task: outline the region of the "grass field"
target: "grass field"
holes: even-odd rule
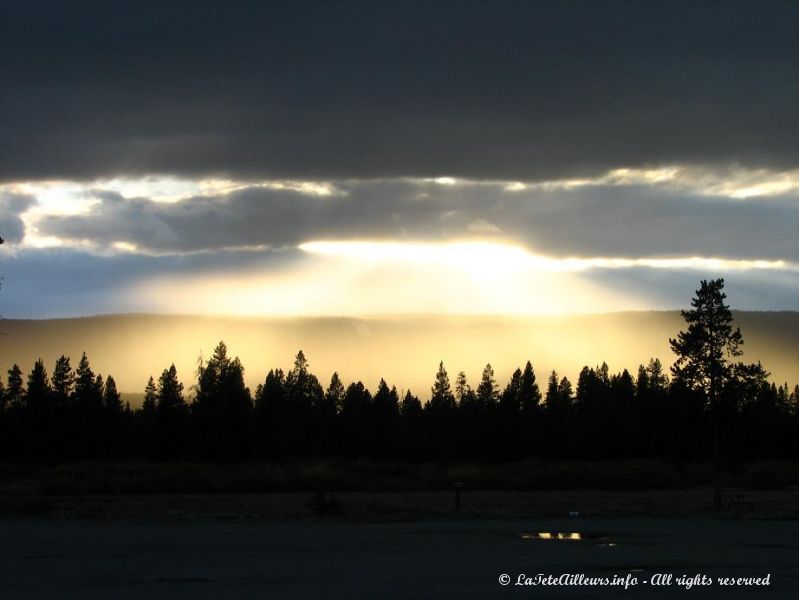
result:
[[[654,461],[586,462],[581,463],[524,461],[500,465],[379,463],[370,461],[298,461],[285,463],[220,465],[196,464],[110,463],[85,462],[57,466],[5,465],[0,471],[0,512],[70,518],[98,517],[292,519],[325,517],[349,520],[404,520],[459,517],[562,516],[574,511],[591,516],[659,515],[678,516],[719,514],[711,508],[712,469],[706,464],[679,466]],[[796,518],[799,514],[799,465],[792,463],[752,463],[725,477],[725,505],[721,513],[728,516]],[[454,481],[463,483],[459,510],[455,511]]]

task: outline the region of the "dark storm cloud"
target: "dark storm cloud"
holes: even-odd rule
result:
[[[34,198],[27,195],[7,193],[0,192],[0,231],[4,240],[13,243],[19,242],[24,238],[25,232],[25,225],[20,215],[26,211],[37,202]]]
[[[786,2],[441,2],[26,2],[0,3],[0,180],[59,177],[72,179],[142,173],[229,174],[238,178],[271,176],[319,178],[410,176],[445,174],[478,178],[539,179],[603,171],[611,167],[662,163],[739,164],[779,168],[799,165],[799,4]]]
[[[505,191],[501,184],[471,183],[448,185],[417,181],[395,180],[338,183],[332,196],[317,196],[286,190],[250,188],[222,196],[189,198],[176,203],[154,202],[146,198],[126,199],[108,192],[94,192],[102,201],[88,213],[68,216],[46,216],[36,222],[40,234],[76,241],[87,240],[103,247],[122,241],[135,244],[143,253],[179,253],[251,246],[292,247],[309,240],[372,239],[445,241],[469,237],[512,239],[544,255],[637,257],[670,256],[781,259],[799,261],[799,197],[762,197],[743,200],[692,195],[664,186],[594,185],[568,189]]]

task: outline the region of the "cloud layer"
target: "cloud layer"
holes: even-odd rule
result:
[[[0,217],[13,242],[4,247],[3,313],[18,316],[49,316],[128,311],[209,312],[260,314],[355,314],[407,312],[536,312],[674,308],[685,304],[700,278],[725,276],[739,308],[799,309],[799,243],[794,233],[799,225],[799,198],[796,174],[711,173],[671,169],[664,171],[614,172],[592,180],[564,180],[538,184],[441,178],[379,180],[230,182],[153,180],[5,186],[0,204]]]
[[[0,181],[46,178],[83,179],[161,173],[201,176],[220,173],[231,177],[370,178],[449,175],[483,179],[539,180],[600,173],[616,167],[665,164],[742,165],[785,169],[799,165],[799,35],[799,5],[783,2],[469,2],[447,3],[383,2],[171,2],[99,3],[77,1],[0,4],[0,21],[7,24],[0,39],[0,156]]]
[[[98,202],[88,212],[68,215],[46,215],[35,221],[38,234],[76,243],[85,242],[109,251],[116,245],[151,254],[169,254],[237,248],[267,247],[272,248],[293,247],[315,239],[382,239],[444,241],[464,238],[512,241],[538,253],[554,256],[642,258],[647,257],[710,257],[799,261],[799,199],[796,194],[738,199],[700,193],[667,185],[608,184],[603,181],[571,187],[534,186],[516,191],[507,183],[390,180],[386,181],[333,182],[330,195],[266,187],[247,187],[226,194],[193,196],[171,204],[141,197],[126,199],[115,191],[87,190],[82,193]]]
[[[16,194],[0,191],[0,233],[5,241],[11,243],[18,243],[23,240],[25,233],[25,224],[21,216],[24,213],[36,202],[35,198],[27,195]]]
[[[238,290],[238,306],[314,307],[328,298],[343,310],[353,305],[351,294],[389,308],[429,299],[408,309],[445,306],[464,272],[473,286],[456,290],[455,299],[482,295],[482,310],[502,310],[515,292],[514,311],[545,295],[528,261],[504,280],[482,285],[479,270],[457,272],[436,297],[437,264],[399,265],[393,272],[307,252],[307,241],[373,241],[425,245],[482,240],[555,262],[575,256],[589,266],[553,293],[548,304],[581,305],[581,295],[599,290],[611,307],[671,307],[688,297],[700,276],[719,276],[711,261],[664,263],[663,258],[783,261],[786,267],[767,272],[749,268],[730,273],[730,285],[751,308],[799,308],[799,243],[799,4],[784,2],[470,2],[188,2],[44,2],[0,2],[0,113],[0,233],[3,237],[4,312],[36,316],[158,309],[170,293],[175,307],[202,292],[226,305],[225,289],[213,289],[215,280]],[[390,295],[399,280],[406,295]],[[483,261],[494,277],[504,272]]]

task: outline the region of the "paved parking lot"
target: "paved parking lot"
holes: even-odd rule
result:
[[[797,598],[799,591],[799,522],[787,521],[681,518],[475,520],[364,524],[304,520],[272,523],[199,519],[123,521],[21,519],[0,520],[0,576],[3,598],[148,598],[459,598],[482,597],[511,598],[698,598]],[[770,574],[770,586],[757,588],[708,586],[686,590],[673,579],[671,585],[656,587],[647,582],[660,572],[676,576],[761,577]],[[566,573],[589,578],[616,577],[639,581],[635,586],[515,586],[519,576],[560,575]],[[503,587],[498,580],[505,573],[512,583]]]

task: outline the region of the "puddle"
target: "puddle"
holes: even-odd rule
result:
[[[542,532],[522,533],[518,535],[523,539],[535,540],[578,541],[602,541],[612,539],[620,536],[600,533],[572,532],[560,532],[546,531]]]
[[[565,540],[580,541],[586,539],[586,534],[575,532],[538,532],[534,533],[523,533],[519,535],[523,539],[554,540]]]
[[[632,541],[638,534],[618,534],[587,532],[574,532],[542,531],[540,532],[527,532],[517,534],[521,539],[526,540],[554,541],[571,542],[591,542],[600,547],[615,547],[621,543],[630,544],[647,544],[646,542]]]

